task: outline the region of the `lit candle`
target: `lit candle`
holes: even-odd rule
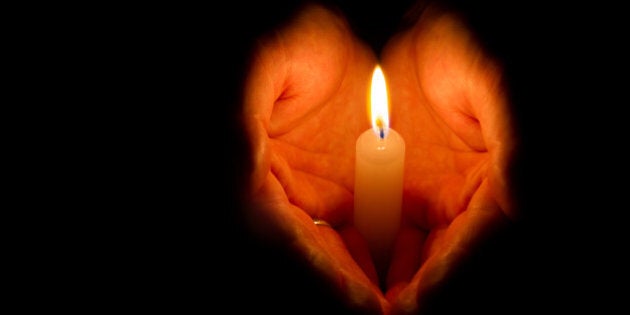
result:
[[[356,149],[354,199],[354,222],[355,226],[368,243],[373,260],[378,273],[382,276],[387,272],[391,249],[400,225],[403,185],[403,175],[405,155],[405,143],[401,135],[389,127],[389,110],[387,89],[385,79],[381,68],[377,65],[373,73],[371,90],[370,107],[372,129],[363,132],[356,141]]]

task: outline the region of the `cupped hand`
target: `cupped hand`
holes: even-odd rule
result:
[[[393,313],[416,314],[429,306],[432,298],[482,243],[517,217],[511,172],[517,147],[517,137],[500,64],[486,53],[458,15],[429,6],[420,15],[413,26],[393,37],[384,48],[382,58],[383,69],[389,81],[392,106],[392,125],[405,139],[407,147],[405,170],[402,227],[388,275],[386,296],[393,306]]]
[[[331,285],[331,289],[351,308],[366,313],[418,313],[430,304],[432,298],[481,244],[517,216],[510,171],[518,145],[502,75],[501,65],[489,57],[457,16],[432,7],[426,8],[413,26],[393,37],[383,50],[381,65],[386,77],[391,105],[391,126],[405,138],[406,150],[402,227],[393,254],[383,294],[366,244],[352,225],[355,141],[362,132],[370,128],[366,108],[371,76],[377,61],[373,51],[353,35],[343,17],[322,6],[308,5],[286,25],[261,39],[253,57],[244,92],[244,121],[252,151],[249,218],[260,236],[287,247]],[[312,223],[316,218],[330,223],[330,227]]]
[[[254,54],[245,86],[244,117],[253,154],[250,189],[251,195],[250,219],[261,237],[267,237],[291,250],[331,285],[331,289],[352,309],[367,314],[388,312],[389,305],[377,285],[376,274],[366,246],[352,225],[354,173],[354,149],[357,136],[369,127],[366,112],[366,99],[372,72],[376,64],[376,57],[367,46],[355,38],[344,18],[326,7],[311,4],[305,7],[283,27],[263,37],[259,42]],[[323,220],[331,225],[315,225],[313,220]]]

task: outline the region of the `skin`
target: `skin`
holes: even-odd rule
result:
[[[396,243],[385,283],[381,286],[365,242],[352,225],[355,141],[362,132],[371,127],[365,110],[372,72],[378,61],[373,51],[353,35],[344,17],[319,5],[307,5],[287,24],[261,39],[253,55],[244,91],[243,123],[246,129],[252,152],[248,215],[252,227],[260,237],[285,247],[299,257],[330,285],[330,289],[351,309],[367,314],[414,314],[428,306],[432,298],[481,243],[518,217],[509,173],[518,146],[499,64],[487,56],[457,16],[431,7],[427,8],[411,27],[395,35],[384,48],[380,62],[387,80],[391,106],[391,125],[405,140],[407,149],[404,182],[402,227]],[[330,223],[331,227],[313,224],[313,219],[322,219]]]

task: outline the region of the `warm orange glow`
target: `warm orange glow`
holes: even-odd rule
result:
[[[371,121],[374,132],[382,138],[386,136],[389,130],[389,121],[388,94],[384,75],[379,65],[377,65],[374,70],[372,78],[370,105]]]

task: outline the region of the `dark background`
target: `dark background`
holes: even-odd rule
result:
[[[236,123],[242,84],[253,42],[261,34],[278,26],[300,5],[298,1],[239,1],[198,5],[156,5],[118,9],[99,33],[104,37],[102,68],[114,77],[107,86],[121,132],[117,137],[124,149],[112,158],[127,171],[112,193],[132,197],[121,217],[126,234],[114,248],[111,268],[104,271],[103,282],[114,285],[113,294],[105,296],[106,305],[118,305],[118,301],[132,302],[136,309],[216,312],[239,313],[254,310],[265,313],[345,313],[343,309],[314,278],[280,249],[251,237],[240,216],[248,153],[240,126]],[[470,265],[436,302],[437,309],[494,313],[571,312],[585,310],[607,313],[619,302],[620,294],[611,288],[621,284],[616,253],[624,251],[617,243],[624,228],[618,226],[628,204],[618,201],[626,185],[613,183],[610,176],[624,180],[618,169],[627,141],[617,140],[622,113],[616,91],[619,86],[609,72],[622,76],[616,43],[621,42],[616,9],[604,3],[581,5],[484,0],[480,1],[450,1],[449,5],[465,14],[487,48],[505,64],[505,72],[524,145],[517,178],[526,216],[520,225],[479,252]],[[400,18],[413,1],[325,1],[345,12],[356,33],[378,52],[399,25]]]

